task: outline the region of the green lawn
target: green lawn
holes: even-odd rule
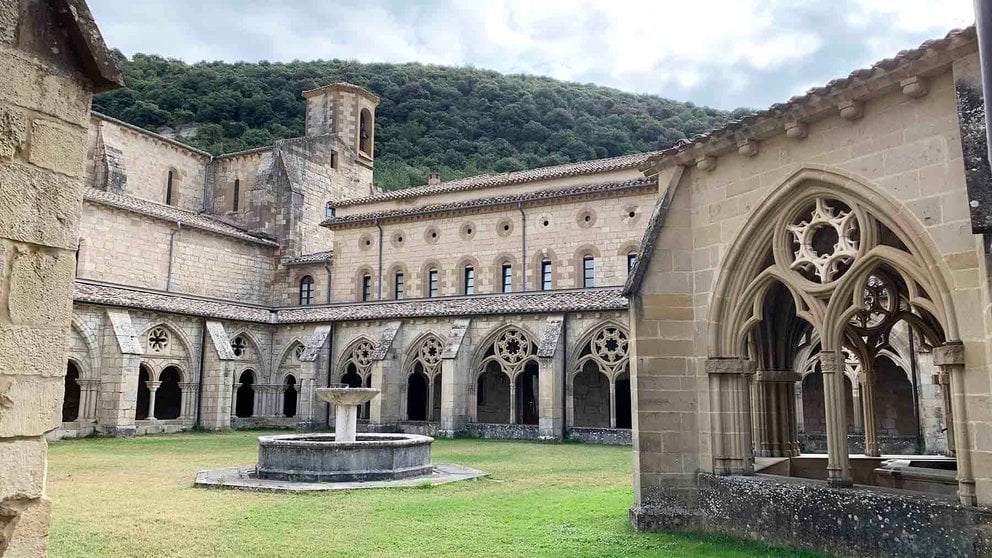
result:
[[[625,519],[632,500],[630,448],[567,444],[557,445],[465,440],[437,440],[433,449],[436,462],[453,462],[488,471],[490,478],[430,488],[349,491],[308,495],[274,494],[192,488],[196,470],[255,462],[257,431],[140,437],[131,439],[88,439],[55,443],[50,448],[48,492],[54,504],[49,552],[53,556],[154,557],[463,556],[671,556],[754,557],[815,556],[721,538],[635,533]]]

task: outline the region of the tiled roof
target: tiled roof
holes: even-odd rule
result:
[[[722,149],[734,147],[739,136],[746,137],[758,129],[766,127],[777,133],[786,121],[794,120],[800,122],[812,119],[818,114],[835,110],[835,103],[844,95],[854,100],[892,85],[900,80],[915,76],[951,61],[943,53],[961,47],[973,48],[976,38],[975,26],[951,31],[943,38],[925,41],[918,48],[900,51],[894,57],[881,60],[869,67],[856,70],[844,78],[835,79],[820,87],[813,87],[804,94],[796,96],[785,102],[771,105],[768,109],[757,111],[711,131],[678,141],[670,148],[654,153],[642,168],[649,167],[653,161],[672,159],[674,155],[691,153],[700,148],[719,145]]]
[[[536,202],[583,195],[614,193],[630,190],[657,186],[656,178],[643,178],[635,180],[594,184],[483,198],[444,203],[430,204],[413,208],[406,208],[341,216],[326,220],[323,225],[333,229],[339,226],[361,224],[373,221],[450,212],[489,207],[496,207],[515,204],[521,202]]]
[[[256,323],[317,323],[441,316],[464,316],[506,314],[625,310],[628,302],[616,287],[580,290],[499,294],[343,304],[277,309],[193,296],[83,280],[77,280],[74,301],[84,303],[122,307]]]
[[[274,247],[280,246],[275,242],[252,235],[241,229],[203,214],[199,214],[168,205],[153,202],[130,196],[116,194],[93,188],[85,188],[83,196],[85,201],[137,213],[154,218],[174,222],[179,222],[183,225],[247,241]]]
[[[269,323],[272,319],[272,311],[266,307],[246,305],[217,300],[123,286],[76,280],[74,301],[94,304],[132,308],[239,321]]]
[[[612,288],[482,295],[332,305],[283,309],[278,311],[278,323],[291,323],[369,320],[443,316],[465,316],[503,314],[625,310],[628,302],[620,293],[621,288]]]
[[[464,191],[543,180],[636,168],[657,152],[649,152],[602,159],[579,162],[500,174],[487,174],[425,186],[402,189],[364,197],[335,201],[334,206],[341,207],[439,194]]]
[[[288,266],[313,264],[329,262],[333,260],[333,251],[323,251],[292,257],[287,257],[282,260],[282,264]]]

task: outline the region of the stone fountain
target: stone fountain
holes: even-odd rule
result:
[[[372,388],[351,388],[341,383],[324,388],[314,390],[319,399],[335,405],[335,434],[298,434],[259,436],[258,461],[254,466],[229,467],[198,472],[194,484],[203,487],[221,487],[249,490],[298,492],[369,488],[410,487],[425,483],[436,485],[483,477],[484,472],[454,464],[433,464],[431,454],[432,437],[411,434],[357,433],[358,408],[378,395],[380,390]]]
[[[428,475],[432,472],[431,447],[432,437],[408,434],[357,433],[358,408],[380,394],[377,388],[351,388],[341,383],[327,388],[317,388],[316,393],[319,398],[334,405],[335,413],[335,433],[263,436],[259,437],[259,456],[256,468],[258,478],[310,482],[372,481],[400,479]]]

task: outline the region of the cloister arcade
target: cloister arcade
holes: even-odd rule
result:
[[[917,385],[900,365],[920,351],[899,346],[916,344],[934,356],[941,396],[924,401],[946,419],[946,454],[953,457],[963,434],[954,431],[951,383],[960,382],[964,361],[946,285],[925,239],[880,196],[871,196],[868,188],[850,188],[850,181],[826,182],[801,173],[765,201],[731,249],[718,281],[710,316],[710,357],[707,362],[711,405],[714,469],[718,473],[747,473],[753,470],[751,457],[798,457],[800,423],[807,433],[818,429],[825,435],[826,477],[830,484],[844,486],[852,484],[848,434],[863,434],[863,453],[868,456],[881,456],[879,434],[916,435],[920,421],[914,414]],[[959,493],[963,503],[975,501],[967,460],[958,460]]]

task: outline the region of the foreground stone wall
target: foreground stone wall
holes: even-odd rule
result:
[[[75,6],[71,18],[65,2],[22,2],[7,0],[0,3],[0,130],[0,306],[0,468],[0,554],[6,557],[33,557],[46,555],[50,504],[45,495],[47,445],[43,434],[58,425],[71,311],[73,270],[80,211],[84,150],[93,82],[80,72],[79,60],[91,55],[71,47],[68,34],[79,33],[78,18],[90,20],[85,4]],[[100,41],[95,27],[86,36]]]

